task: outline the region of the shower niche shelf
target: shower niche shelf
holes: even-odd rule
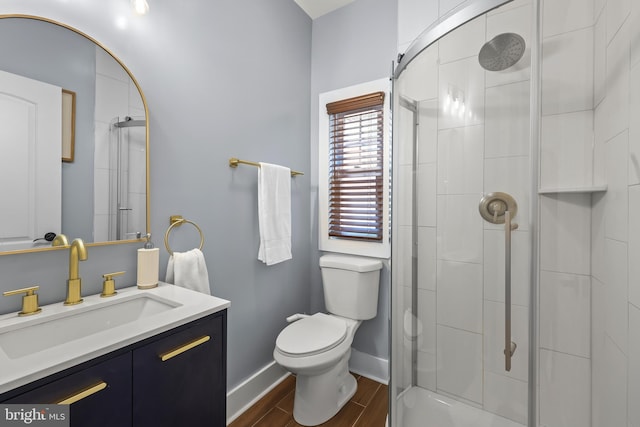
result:
[[[538,189],[538,194],[544,195],[551,194],[576,193],[590,193],[603,192],[607,191],[607,184],[603,185],[599,185],[579,187],[550,188],[542,188]]]

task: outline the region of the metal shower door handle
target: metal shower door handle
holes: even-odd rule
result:
[[[512,231],[518,228],[518,224],[512,222],[512,218],[517,214],[517,204],[512,196],[506,193],[496,192],[488,194],[481,199],[479,207],[480,213],[483,218],[489,222],[496,224],[505,224],[505,344],[504,348],[505,362],[505,371],[511,371],[511,359],[518,345],[511,340],[511,241]]]

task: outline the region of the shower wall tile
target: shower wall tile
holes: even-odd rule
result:
[[[540,157],[540,188],[570,188],[588,186],[593,185],[593,146],[594,142],[593,129],[593,114],[591,110],[560,114],[542,117],[541,126]]]
[[[400,133],[400,138],[395,141],[397,147],[398,165],[411,165],[413,157],[413,138],[414,140],[413,132],[404,131]],[[413,114],[407,111],[396,115],[397,125],[404,130],[414,130],[413,119]]]
[[[628,426],[632,427],[636,427],[640,426],[640,405],[637,404],[640,402],[640,339],[637,338],[640,337],[640,308],[630,303],[629,308],[629,338],[628,361],[628,394],[627,398],[628,414]]]
[[[431,100],[421,101],[418,107],[418,148],[418,163],[435,163],[437,160],[437,138],[438,126],[437,122],[438,114],[438,102],[436,98]]]
[[[450,196],[438,196],[437,209],[438,213],[437,244],[437,254],[439,260],[445,260],[481,264],[483,259],[483,240],[482,218],[477,212],[479,197],[475,195],[452,195]]]
[[[441,17],[447,14],[453,10],[453,9],[462,4],[466,0],[439,0],[439,16]]]
[[[604,306],[605,322],[605,332],[622,351],[626,353],[628,345],[628,254],[626,243],[610,239],[605,239],[605,253],[607,269],[604,284],[606,288],[604,299],[598,302]]]
[[[437,168],[435,163],[423,164],[418,165],[417,188],[418,208],[417,215],[418,213],[417,226],[436,226],[437,214],[437,187],[436,170]],[[410,202],[407,206],[410,207]]]
[[[484,230],[484,299],[496,302],[504,302],[505,278],[505,243],[503,230]],[[512,305],[529,306],[529,287],[531,266],[530,245],[530,232],[516,230],[512,235],[511,259],[512,265],[511,273],[512,281]]]
[[[437,257],[437,250],[436,227],[418,227],[418,287],[421,289],[431,290],[436,291]],[[411,236],[408,235],[409,241]]]
[[[630,41],[629,36],[629,26],[626,22],[618,31],[607,47],[606,62],[606,94],[607,100],[615,109],[614,114],[608,116],[604,136],[607,141],[629,127],[629,71],[630,67],[629,56]]]
[[[505,344],[505,308],[504,303],[500,303],[485,301],[484,306],[484,370],[522,381],[527,381],[528,375],[528,355],[529,349],[528,336],[528,309],[520,306],[512,306],[512,341],[516,343],[517,347],[511,361],[512,365],[511,371],[505,372],[505,357],[503,352]]]
[[[530,0],[515,0],[499,8],[489,12],[487,14],[489,17],[503,13],[510,10],[524,6],[531,5],[532,1]]]
[[[617,136],[612,140],[605,144],[606,178],[608,186],[605,196],[605,237],[622,241],[627,241],[628,237],[628,173],[627,169],[628,163],[628,132],[625,131]]]
[[[531,11],[532,6],[530,2],[521,2],[513,1],[514,7],[508,9],[504,6],[498,9],[501,13],[489,14],[487,21],[487,30],[486,41],[491,40],[496,36],[503,33],[512,32],[520,35],[525,41],[526,48],[522,58],[517,63],[505,70],[497,72],[486,72],[486,83],[487,87],[528,80],[530,79],[531,61]],[[526,104],[528,107],[528,100]]]
[[[95,143],[94,150],[94,169],[109,169],[110,144],[109,141],[109,122],[94,122],[94,139]],[[97,193],[101,195],[105,193]]]
[[[590,390],[590,380],[591,376],[589,359],[574,356],[552,351],[540,349],[540,420],[540,425],[548,426],[577,427],[591,426],[590,409],[591,405]],[[624,424],[593,424],[603,426],[623,425]]]
[[[629,302],[640,308],[640,262],[637,261],[640,260],[640,185],[629,186],[629,231],[628,254],[628,296]],[[640,338],[640,335],[635,336]]]
[[[417,386],[436,392],[437,388],[437,375],[436,355],[434,354],[418,351],[417,356]]]
[[[530,160],[528,156],[520,156],[516,157],[506,157],[485,159],[484,170],[484,193],[497,192],[505,192],[513,196],[517,203],[518,209],[516,216],[512,220],[518,224],[518,230],[525,231],[529,230],[530,182]],[[484,229],[504,229],[504,225],[497,225],[484,221]]]
[[[593,28],[589,27],[584,29],[547,38],[543,40],[542,51],[542,114],[547,115],[567,112],[587,110],[593,108],[593,60],[594,56],[593,47]]]
[[[640,37],[635,36],[630,38],[630,64],[632,67],[640,63]],[[636,1],[637,2],[632,2],[631,11],[629,19],[629,29],[635,29],[640,28],[640,3]]]
[[[606,93],[606,50],[607,46],[606,31],[606,20],[604,16],[599,16],[594,26],[594,106],[600,104]]]
[[[411,166],[407,165],[401,165],[398,169],[397,180],[397,184],[394,188],[394,192],[396,197],[397,202],[395,208],[394,219],[399,225],[406,226],[412,225],[412,209],[413,187],[413,171]]]
[[[437,320],[440,324],[477,333],[482,333],[482,265],[478,264],[446,261],[440,260],[438,264],[437,281]]]
[[[594,0],[594,17],[599,17],[604,14],[602,13],[604,12],[607,0]]]
[[[607,183],[606,168],[606,141],[605,136],[608,117],[615,112],[615,107],[606,95],[600,103],[594,108],[594,156],[593,167],[594,183]]]
[[[594,23],[594,0],[565,0],[561,1],[555,0],[544,0],[542,3],[542,36],[547,37],[589,27]]]
[[[126,116],[129,110],[128,107],[129,89],[127,83],[97,73],[96,78],[96,100],[101,100],[95,104],[95,117],[97,121],[108,123],[114,118],[120,116]]]
[[[94,208],[94,213],[98,215],[109,215],[109,184],[111,174],[108,169],[96,169],[94,172],[94,191],[98,194],[103,195],[103,197],[95,197]]]
[[[482,190],[484,147],[484,125],[441,130],[438,134],[438,145],[437,190],[438,194],[467,194],[471,193],[480,194]]]
[[[528,403],[528,391],[527,382],[514,379],[502,375],[486,371],[484,381],[484,409],[491,412],[514,421],[526,426]]]
[[[604,211],[605,207],[604,192],[592,194],[591,223],[591,276],[603,282],[606,276],[605,254],[604,245],[605,240],[604,233]]]
[[[489,158],[513,156],[529,156],[530,108],[529,104],[530,94],[530,81],[516,83],[487,88],[486,92],[485,157]]]
[[[404,72],[405,75],[399,88],[400,93],[415,101],[434,99],[438,97],[438,45],[437,43],[429,47],[423,54],[414,59],[407,67]]]
[[[439,129],[443,129],[481,124],[484,122],[484,104],[485,100],[484,71],[480,66],[477,57],[473,57],[449,63],[440,65],[439,70],[440,79],[438,92],[439,106],[439,114],[438,123]]]
[[[593,361],[596,368],[592,371],[593,378],[592,391],[593,389],[592,416],[594,426],[627,426],[627,358],[619,348],[606,335],[604,347],[594,347]]]
[[[540,346],[544,348],[587,358],[590,358],[591,334],[590,328],[591,310],[591,281],[589,276],[583,276],[541,271],[540,276],[540,311],[545,315],[540,317]]]
[[[440,63],[442,64],[470,57],[477,57],[478,53],[482,47],[484,43],[486,28],[486,19],[484,15],[466,24],[457,30],[450,33],[440,40]]]
[[[438,355],[437,390],[457,396],[478,403],[482,403],[482,335],[438,325],[437,329]]]
[[[399,46],[407,46],[426,29],[427,26],[438,20],[438,11],[439,7],[438,2],[418,0],[398,0],[398,40]],[[404,48],[398,52],[404,52]]]
[[[417,339],[417,349],[421,352],[430,354],[435,357],[436,353],[436,317],[437,310],[436,295],[436,291],[418,290],[418,312],[416,337]],[[411,330],[406,327],[410,325],[405,325],[405,330]]]
[[[542,197],[540,201],[540,230],[541,234],[540,241],[540,266],[542,270],[586,275],[590,275],[590,233],[591,223],[590,204],[590,194],[561,194]]]
[[[395,282],[396,283],[401,286],[411,286],[412,282],[412,226],[398,226],[397,228],[398,236],[393,268],[396,273]]]
[[[640,183],[640,63],[631,69],[630,74],[629,112],[629,160],[628,169],[629,178],[628,183],[631,185]]]
[[[631,5],[636,0],[607,0],[606,8],[607,40],[610,42],[618,31],[631,12]]]

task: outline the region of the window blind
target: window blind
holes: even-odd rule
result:
[[[374,241],[382,242],[383,232],[383,170],[383,118],[384,92],[377,92],[327,104],[327,112],[330,116],[329,155],[329,223],[328,232],[330,237],[335,238]]]

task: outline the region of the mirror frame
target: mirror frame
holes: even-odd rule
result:
[[[28,19],[40,21],[55,25],[70,30],[94,43],[101,48],[117,62],[131,78],[141,97],[145,112],[146,166],[145,176],[146,178],[146,233],[150,234],[150,180],[149,125],[149,112],[146,98],[138,82],[127,66],[112,52],[101,43],[92,37],[81,31],[69,25],[47,18],[39,16],[23,14],[0,14],[0,19],[15,18]],[[27,253],[43,252],[56,250],[67,249],[67,247],[53,247],[44,247],[3,251],[0,249],[0,256],[7,255]],[[92,247],[114,245],[132,243],[146,241],[145,237],[134,239],[85,243],[87,247]],[[74,236],[68,236],[70,240]]]

